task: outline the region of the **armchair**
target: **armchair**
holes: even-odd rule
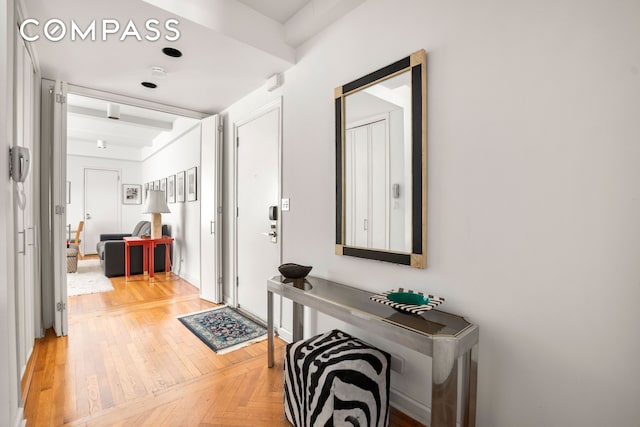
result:
[[[125,247],[123,237],[138,236],[151,233],[151,225],[149,221],[140,221],[134,228],[133,233],[100,234],[100,240],[97,245],[97,250],[103,272],[106,277],[125,276]],[[143,256],[142,247],[138,246],[130,247],[130,268],[131,274],[141,274],[143,271]],[[154,254],[155,262],[154,269],[156,272],[165,271],[165,245],[159,245],[155,250]],[[168,225],[162,225],[162,235],[171,236]],[[172,247],[170,246],[169,258],[172,260]]]

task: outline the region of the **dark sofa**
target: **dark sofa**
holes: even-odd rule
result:
[[[134,228],[133,233],[123,234],[100,234],[100,240],[97,245],[97,250],[103,272],[107,277],[125,276],[125,247],[123,237],[138,236],[151,233],[151,226],[149,221],[140,221]],[[130,249],[130,274],[143,274],[143,252],[141,246],[132,246]],[[154,272],[165,271],[165,245],[158,245],[154,251]],[[162,225],[162,235],[171,236],[168,225]],[[170,249],[170,263],[172,260],[172,245],[169,245]]]

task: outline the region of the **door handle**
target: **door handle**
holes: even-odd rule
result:
[[[210,221],[210,234],[215,234],[215,221]]]
[[[91,219],[91,215],[89,213],[85,213],[87,214],[85,215],[87,220],[90,220]]]

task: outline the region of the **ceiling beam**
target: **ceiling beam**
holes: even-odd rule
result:
[[[294,47],[298,47],[303,43],[320,32],[325,28],[365,2],[365,0],[310,0],[304,7],[294,15],[284,24],[285,36],[285,42]]]
[[[98,132],[93,132],[86,129],[68,129],[68,140],[73,140],[78,142],[87,143],[95,145],[99,139],[106,141],[108,145],[115,145],[133,148],[152,147],[154,142],[151,140],[127,138],[125,137],[113,135],[109,135]]]
[[[143,0],[144,2],[165,10],[172,14],[179,16],[274,56],[291,64],[295,64],[295,50],[284,41],[284,25],[235,0]]]
[[[108,118],[106,111],[70,105],[68,105],[67,112],[69,114],[74,114],[80,116],[87,116],[100,119],[112,123],[121,123],[144,127],[159,129],[166,131],[171,131],[173,128],[173,123],[164,121],[123,114],[117,120]]]

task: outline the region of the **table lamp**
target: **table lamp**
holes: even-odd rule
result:
[[[161,213],[170,213],[170,212],[165,199],[165,192],[158,190],[149,190],[147,201],[143,213],[148,213],[152,214],[151,225],[151,239],[158,239],[162,237],[162,226]]]

